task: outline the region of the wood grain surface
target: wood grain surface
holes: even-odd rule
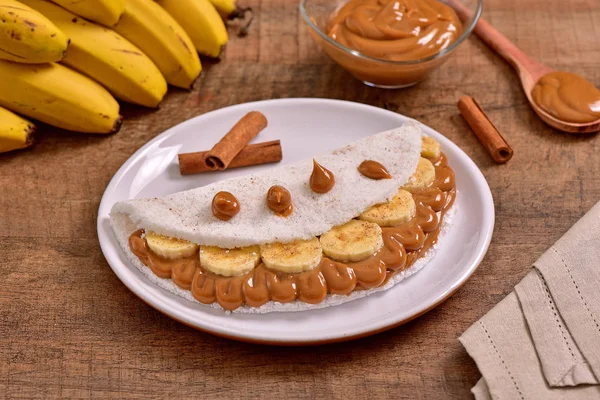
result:
[[[367,88],[329,60],[314,44],[297,12],[296,0],[245,0],[256,8],[257,17],[247,38],[234,38],[235,26],[230,27],[231,39],[221,63],[204,62],[204,72],[192,93],[173,89],[157,112],[124,105],[125,123],[120,133],[109,136],[91,136],[43,128],[35,148],[0,156],[0,398],[326,398],[421,399],[470,398],[469,390],[480,377],[476,367],[456,338],[511,290],[530,268],[531,263],[600,198],[599,138],[566,136],[545,126],[531,110],[511,68],[474,37],[469,38],[440,70],[414,88],[397,92]],[[195,331],[160,314],[128,291],[112,272],[101,253],[96,234],[96,217],[100,198],[112,175],[135,150],[164,130],[187,119],[226,106],[250,101],[286,97],[323,97],[349,100],[385,108],[419,119],[453,140],[478,164],[492,188],[497,212],[495,235],[488,253],[479,270],[454,296],[433,311],[404,326],[354,342],[308,348],[280,348],[239,343]],[[600,87],[600,3],[596,0],[485,0],[485,17],[527,53],[554,68],[582,74]],[[516,152],[507,165],[495,165],[457,112],[456,102],[463,93],[475,96]]]

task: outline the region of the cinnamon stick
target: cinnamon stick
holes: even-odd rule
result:
[[[479,140],[490,154],[495,162],[500,163],[505,163],[511,159],[513,155],[513,150],[501,134],[489,119],[481,107],[473,97],[467,96],[462,96],[459,100],[458,107],[462,115]]]
[[[247,114],[239,121],[231,129],[210,151],[206,153],[204,161],[208,168],[214,170],[222,170],[228,168],[233,160],[248,143],[262,130],[267,126],[267,119],[261,112],[253,111]]]
[[[256,165],[281,161],[282,157],[282,151],[279,139],[272,141],[247,145],[237,155],[228,165],[228,169]],[[178,154],[180,171],[181,175],[187,175],[214,171],[214,169],[208,167],[205,162],[206,157],[209,151],[204,151],[200,152]]]

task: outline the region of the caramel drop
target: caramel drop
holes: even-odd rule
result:
[[[365,160],[359,165],[358,169],[361,174],[368,178],[376,180],[385,179],[391,179],[391,176],[387,170],[383,165],[378,162],[371,160]]]
[[[283,187],[278,185],[273,185],[269,190],[267,194],[267,204],[269,208],[277,214],[281,216],[286,216],[290,215],[293,210],[293,206],[290,192]]]
[[[335,184],[335,178],[332,172],[322,166],[313,159],[313,171],[310,178],[310,187],[314,192],[323,194],[328,192],[332,189]]]
[[[212,211],[214,216],[221,220],[226,221],[230,220],[230,219],[240,212],[240,206],[238,200],[231,193],[224,191],[219,191],[214,197],[212,203]]]

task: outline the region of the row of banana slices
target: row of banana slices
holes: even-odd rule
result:
[[[383,247],[382,227],[398,226],[412,219],[416,212],[416,204],[410,192],[413,189],[429,186],[435,178],[435,168],[427,158],[420,158],[416,171],[405,186],[398,191],[391,201],[373,206],[346,224],[335,227],[318,238],[307,240],[298,240],[288,243],[276,243],[231,249],[225,249],[213,246],[199,246],[188,241],[166,237],[152,232],[147,232],[145,238],[150,250],[158,256],[168,259],[177,259],[193,256],[199,250],[200,264],[209,271],[224,276],[234,276],[246,274],[254,269],[262,261],[267,268],[286,273],[297,273],[314,269],[320,262],[323,254],[338,262],[356,262],[366,259]],[[423,138],[421,156],[429,158],[437,158],[440,153],[440,144],[430,138]]]

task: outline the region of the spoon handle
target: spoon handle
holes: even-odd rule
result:
[[[475,26],[474,31],[481,40],[485,42],[488,46],[502,57],[516,69],[520,76],[523,84],[531,88],[540,77],[552,70],[548,67],[535,61],[522,51],[505,36],[485,20],[481,17]],[[459,0],[448,0],[463,21],[471,19],[473,15],[473,11],[468,8]]]

